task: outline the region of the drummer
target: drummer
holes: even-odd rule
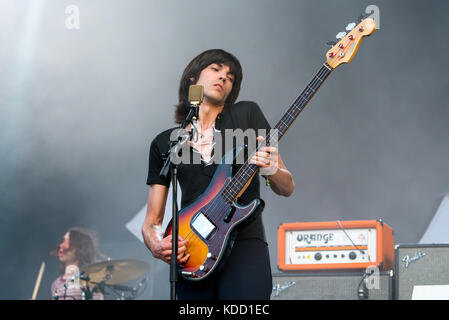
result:
[[[81,280],[79,269],[83,267],[97,262],[99,258],[103,258],[97,248],[97,241],[94,232],[79,228],[71,228],[65,233],[56,250],[50,252],[54,255],[57,255],[60,262],[60,276],[53,282],[51,287],[52,299],[57,300],[87,300],[91,299],[98,300],[103,300],[104,298],[102,293],[94,287],[87,287],[86,282]]]

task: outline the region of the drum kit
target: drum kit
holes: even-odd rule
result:
[[[93,264],[83,267],[68,280],[72,282],[79,281],[81,288],[83,300],[92,300],[94,297],[94,293],[100,293],[104,296],[108,295],[117,300],[131,300],[137,298],[145,289],[144,285],[147,280],[146,276],[135,286],[123,285],[123,284],[137,279],[148,273],[149,265],[145,262],[137,260],[128,260],[109,260]]]

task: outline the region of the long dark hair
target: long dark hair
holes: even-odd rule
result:
[[[222,64],[229,66],[231,74],[235,75],[231,92],[224,103],[231,104],[235,102],[239,94],[241,83],[243,78],[241,65],[237,58],[233,55],[221,49],[212,49],[203,52],[197,56],[188,64],[183,73],[180,82],[178,97],[178,104],[176,105],[175,118],[175,123],[182,123],[185,119],[189,110],[188,94],[190,85],[195,84],[197,81],[202,70],[211,64],[216,63],[221,65]],[[194,81],[191,80],[192,77]]]
[[[82,228],[77,227],[73,227],[68,230],[69,236],[69,248],[75,250],[75,256],[78,262],[78,267],[86,266],[97,262],[101,259],[104,259],[105,257],[98,249],[98,242],[96,233],[92,231]],[[61,273],[64,273],[65,269],[65,264],[61,262],[60,269]],[[57,249],[50,253],[56,256],[59,249],[59,243]]]

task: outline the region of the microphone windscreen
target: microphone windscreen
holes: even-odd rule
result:
[[[199,104],[202,102],[204,93],[204,89],[202,85],[190,85],[189,90],[189,102],[192,104]]]

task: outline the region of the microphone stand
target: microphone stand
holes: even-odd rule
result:
[[[164,165],[160,172],[160,177],[164,179],[167,177],[168,171],[171,168],[172,197],[172,251],[170,265],[170,296],[171,300],[176,300],[176,285],[178,281],[178,265],[177,261],[178,251],[178,233],[179,229],[178,222],[177,193],[177,165],[172,161],[171,156],[172,150],[176,150],[176,147],[181,139],[178,135],[178,141],[170,141],[170,146]],[[198,117],[198,104],[191,104],[189,112],[185,120],[182,124],[180,128],[185,129],[190,122],[192,124],[192,128],[190,131],[190,137],[192,134],[194,125],[192,120],[196,120]]]

